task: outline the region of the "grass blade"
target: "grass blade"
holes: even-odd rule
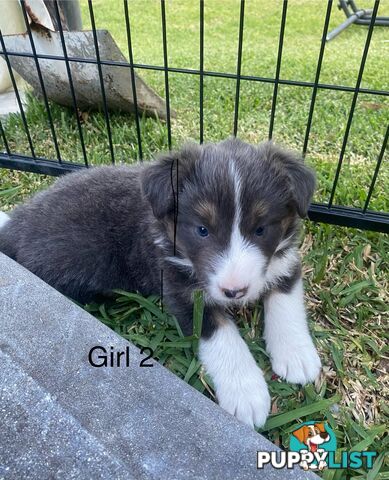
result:
[[[336,395],[328,399],[324,399],[306,406],[298,408],[294,410],[269,418],[265,425],[260,431],[267,431],[276,428],[300,418],[304,417],[313,413],[320,412],[328,408],[339,401],[341,397],[340,395]]]
[[[193,335],[194,339],[193,344],[193,350],[197,355],[198,350],[198,346],[201,335],[204,310],[204,305],[203,292],[197,289],[194,293],[193,317]]]

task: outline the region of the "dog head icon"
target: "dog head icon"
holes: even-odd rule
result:
[[[325,428],[324,423],[316,423],[311,425],[304,425],[292,433],[299,441],[307,446],[309,451],[314,452],[318,450],[318,446],[328,441],[331,438]]]

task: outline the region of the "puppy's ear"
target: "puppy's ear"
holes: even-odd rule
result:
[[[268,141],[267,146],[267,150],[268,158],[275,162],[277,162],[282,173],[286,174],[289,181],[289,185],[293,200],[294,205],[298,214],[301,218],[305,218],[315,189],[316,184],[315,173],[311,168],[304,164],[303,158],[291,152],[278,148]]]
[[[298,439],[300,443],[305,443],[305,441],[308,435],[308,427],[304,425],[298,429],[292,432],[292,436],[293,435]]]
[[[324,423],[318,423],[314,425],[316,426],[314,427],[317,427],[321,433],[327,432],[326,431]]]
[[[200,158],[201,147],[195,144],[187,144],[179,151],[173,151],[159,157],[157,160],[146,167],[141,176],[141,184],[142,192],[150,204],[154,215],[157,219],[161,220],[174,214],[175,201],[182,190],[186,180],[194,173],[196,159]]]

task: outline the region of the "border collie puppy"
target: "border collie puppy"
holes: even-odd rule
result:
[[[135,165],[99,167],[63,176],[46,191],[39,193],[24,205],[17,207],[0,231],[0,250],[30,270],[59,291],[81,302],[87,302],[116,288],[139,292],[144,295],[160,292],[160,268],[164,270],[165,301],[170,312],[175,315],[186,335],[192,332],[193,290],[202,289],[205,294],[203,329],[199,350],[200,359],[213,380],[219,404],[242,421],[252,426],[264,425],[270,406],[270,398],[264,377],[241,337],[230,313],[232,307],[246,305],[263,299],[265,311],[264,336],[274,372],[289,382],[303,384],[315,380],[322,366],[308,329],[304,304],[299,252],[297,248],[299,219],[305,217],[315,186],[314,175],[301,159],[268,142],[255,147],[235,139],[229,139],[217,144],[187,145],[181,151],[168,153],[154,162]]]

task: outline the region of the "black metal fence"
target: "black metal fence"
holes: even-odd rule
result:
[[[0,167],[53,175],[57,175],[88,166],[87,150],[85,144],[82,125],[79,117],[76,93],[73,85],[71,63],[76,62],[96,64],[98,70],[108,143],[112,163],[115,163],[115,158],[102,69],[104,65],[130,68],[132,89],[135,106],[135,117],[139,160],[143,159],[141,127],[137,103],[135,75],[135,70],[151,70],[164,72],[166,110],[167,142],[170,149],[172,141],[171,108],[169,82],[169,73],[199,76],[199,134],[200,142],[204,141],[204,77],[216,77],[230,79],[236,83],[233,129],[234,136],[238,133],[239,108],[241,93],[241,81],[265,83],[273,85],[273,92],[268,134],[269,139],[272,139],[277,105],[278,89],[280,85],[311,88],[310,106],[303,147],[303,156],[307,153],[317,94],[319,90],[351,92],[352,99],[338,161],[328,202],[312,204],[309,213],[310,220],[385,232],[389,232],[389,214],[370,210],[369,206],[387,147],[389,131],[387,127],[363,208],[334,205],[334,198],[341,172],[355,109],[359,94],[389,96],[389,91],[362,88],[361,83],[369,50],[380,0],[375,0],[357,77],[355,87],[321,83],[320,78],[333,0],[328,0],[314,82],[291,80],[280,78],[286,20],[288,9],[288,0],[283,0],[280,24],[276,69],[274,78],[245,75],[241,74],[243,40],[245,19],[245,0],[241,0],[240,5],[238,44],[236,71],[231,73],[204,70],[204,0],[199,0],[199,69],[177,68],[169,67],[166,21],[165,0],[160,0],[163,50],[163,66],[134,63],[131,35],[131,24],[127,0],[123,0],[129,57],[129,63],[101,59],[92,0],[88,0],[89,13],[93,34],[95,53],[95,59],[71,57],[68,55],[57,2],[54,3],[61,41],[63,55],[54,55],[38,54],[35,47],[33,35],[28,21],[25,2],[21,0],[22,8],[32,52],[23,52],[7,51],[3,36],[0,31],[0,53],[7,63],[19,108],[25,134],[28,140],[30,155],[23,155],[10,149],[5,130],[0,120],[0,133],[4,146],[4,151],[0,151]],[[84,161],[83,165],[62,159],[40,65],[40,59],[48,59],[65,62],[71,95],[77,121],[77,127]],[[10,56],[30,57],[34,59],[57,159],[42,158],[36,155],[23,106],[15,79],[11,69]]]

